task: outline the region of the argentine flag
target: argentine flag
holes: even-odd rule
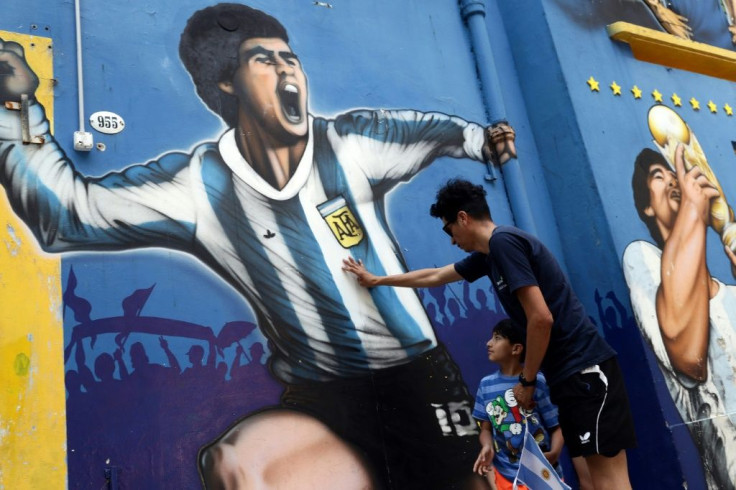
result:
[[[519,463],[519,469],[513,484],[513,490],[518,490],[518,483],[526,485],[530,490],[571,490],[571,488],[560,479],[553,467],[546,458],[538,444],[530,434],[528,430],[528,424],[525,424],[525,431],[523,447],[521,457]]]

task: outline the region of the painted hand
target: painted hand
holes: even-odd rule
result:
[[[684,148],[680,143],[675,152],[675,159],[676,173],[681,195],[681,200],[679,212],[695,212],[705,225],[709,224],[710,220],[710,204],[712,199],[721,195],[717,189],[702,172],[699,166],[693,166],[690,170],[685,170],[684,159]]]
[[[0,38],[0,102],[11,101],[20,101],[22,94],[27,94],[29,98],[33,98],[39,83],[38,78],[28,65],[25,58],[23,49],[20,44],[10,41],[5,41]]]
[[[490,127],[486,129],[486,141],[483,150],[485,158],[498,165],[502,165],[511,159],[517,157],[515,142],[515,131],[507,122],[503,121],[494,124]]]
[[[687,18],[676,13],[663,5],[657,0],[646,0],[646,2],[664,29],[669,33],[684,39],[691,39],[692,35],[692,30],[688,23],[688,19]]]

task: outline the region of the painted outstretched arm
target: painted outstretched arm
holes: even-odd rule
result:
[[[119,347],[114,351],[113,356],[118,366],[121,380],[125,380],[129,377],[129,373],[125,364],[123,357],[123,350]]]
[[[386,286],[411,287],[414,288],[438,286],[463,279],[455,269],[454,264],[450,264],[439,268],[433,268],[421,269],[399,274],[387,276],[377,276],[369,272],[364,266],[361,260],[357,261],[351,257],[343,260],[343,271],[349,272],[355,275],[360,285],[365,287]]]
[[[684,171],[683,146],[679,146],[675,156],[676,170],[681,194],[679,210],[670,235],[666,239],[661,262],[661,283],[656,295],[656,310],[664,344],[673,367],[678,371],[697,381],[704,381],[707,375],[707,354],[709,330],[709,303],[711,296],[712,281],[706,266],[706,234],[709,217],[710,201],[719,194],[697,167]]]
[[[182,247],[191,240],[195,214],[191,202],[184,155],[173,155],[145,166],[134,166],[121,173],[109,174],[101,178],[87,178],[80,175],[49,133],[49,126],[42,107],[33,96],[38,85],[38,79],[26,62],[21,45],[0,40],[0,64],[6,72],[0,78],[0,102],[17,100],[26,93],[31,100],[29,118],[32,134],[45,136],[45,144],[22,145],[20,115],[14,111],[0,111],[0,183],[4,186],[13,209],[34,233],[43,248],[48,251],[95,249],[112,250],[164,244],[171,247]]]
[[[383,185],[407,180],[439,157],[467,158],[481,162],[491,161],[503,162],[516,154],[512,139],[509,145],[501,141],[505,135],[513,135],[513,130],[505,123],[486,128],[460,118],[440,113],[426,113],[410,110],[380,110],[376,111],[355,111],[339,117],[335,122],[336,134],[341,140],[340,151],[351,155],[366,175],[373,181]],[[492,144],[494,136],[497,142]]]
[[[161,347],[165,353],[170,367],[176,370],[177,374],[182,372],[180,365],[176,357],[170,349],[167,341],[163,336],[159,336],[159,343]]]

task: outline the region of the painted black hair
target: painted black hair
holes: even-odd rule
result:
[[[180,39],[179,54],[184,65],[192,78],[199,96],[211,110],[220,115],[230,128],[236,126],[238,121],[238,106],[236,98],[225,93],[219,88],[218,83],[231,80],[239,65],[238,52],[243,42],[252,38],[277,38],[289,43],[287,31],[280,22],[273,17],[261,11],[241,4],[221,3],[195,12],[189,19]]]
[[[645,214],[644,210],[650,206],[650,192],[648,184],[649,170],[653,165],[658,164],[670,168],[665,158],[658,152],[648,148],[644,148],[637,156],[634,165],[634,169],[631,182],[635,207],[640,218],[647,227],[652,237],[661,249],[664,247],[664,240],[654,218]]]

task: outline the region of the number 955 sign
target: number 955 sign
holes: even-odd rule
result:
[[[124,129],[125,125],[123,118],[117,114],[107,111],[94,112],[90,117],[90,126],[97,131],[106,134],[116,134],[120,132]]]

